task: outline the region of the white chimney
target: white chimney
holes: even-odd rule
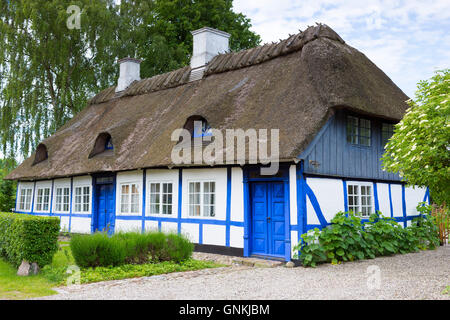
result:
[[[206,27],[190,32],[193,36],[193,53],[190,65],[192,70],[190,80],[192,81],[200,79],[203,77],[203,72],[207,63],[213,59],[217,54],[227,52],[229,49],[229,42],[230,34],[219,30],[207,27]]]
[[[132,82],[141,80],[140,75],[140,66],[141,60],[127,57],[119,60],[118,62],[120,66],[120,75],[115,92],[119,92],[125,90]]]

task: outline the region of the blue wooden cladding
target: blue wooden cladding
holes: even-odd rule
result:
[[[346,135],[346,123],[348,113],[343,110],[337,110],[334,116],[332,116],[305,151],[298,157],[305,160],[304,173],[340,177],[376,180],[381,180],[400,181],[400,177],[396,174],[389,173],[382,170],[380,159],[384,152],[384,145],[382,142],[382,120],[366,118],[371,120],[371,142],[370,146],[355,145],[347,142]]]

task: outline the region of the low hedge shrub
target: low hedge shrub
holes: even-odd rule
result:
[[[315,267],[319,263],[329,262],[335,264],[342,262],[373,258],[393,254],[414,252],[419,250],[432,249],[439,245],[438,231],[431,215],[423,215],[413,220],[411,226],[404,228],[392,218],[385,217],[380,213],[371,214],[368,222],[362,222],[360,217],[351,212],[347,213],[339,212],[331,221],[331,225],[321,230],[317,228],[302,235],[302,240],[293,248],[301,254],[296,253],[295,257],[300,259],[303,265]]]
[[[70,242],[70,246],[74,258],[77,265],[84,268],[91,267],[101,267],[117,266],[125,264],[143,264],[151,262],[156,263],[166,261],[172,261],[178,263],[189,259],[192,255],[194,247],[187,238],[182,235],[174,234],[165,234],[161,232],[129,232],[125,233],[119,233],[109,236],[104,233],[97,233],[90,235],[75,235]]]
[[[11,213],[0,213],[0,256],[12,264],[17,268],[21,263],[23,259],[31,263],[36,262],[41,268],[46,265],[51,263],[53,256],[59,248],[57,243],[60,226],[60,221],[58,217],[46,217],[23,214]]]

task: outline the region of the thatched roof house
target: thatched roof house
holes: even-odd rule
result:
[[[380,211],[407,225],[416,214],[416,204],[429,198],[427,190],[408,188],[401,181],[399,176],[382,170],[380,160],[386,142],[392,134],[394,124],[400,120],[407,107],[407,96],[375,65],[362,53],[348,45],[327,25],[317,25],[280,42],[238,52],[227,52],[229,35],[221,31],[203,28],[194,32],[194,51],[190,66],[147,79],[139,79],[139,60],[128,58],[119,61],[121,73],[117,86],[102,91],[90,100],[88,106],[54,134],[43,141],[34,153],[7,177],[19,181],[16,212],[60,216],[62,226],[72,232],[116,231],[129,229],[174,231],[187,234],[199,249],[245,255],[258,255],[291,260],[292,248],[306,231],[316,227],[324,228],[338,211],[356,211],[365,219],[373,212]],[[200,149],[206,150],[210,145],[204,141],[212,132],[226,132],[230,129],[279,130],[279,157],[275,160],[280,169],[268,177],[259,171],[265,162],[247,157],[223,164],[201,161],[174,163],[172,151],[183,144],[171,135],[181,127],[194,134],[187,142],[200,141]],[[258,143],[272,144],[277,138],[259,136]],[[226,153],[232,147],[225,145],[215,149],[215,156]],[[195,121],[201,123],[200,135],[196,136]]]

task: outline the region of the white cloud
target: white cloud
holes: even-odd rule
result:
[[[390,77],[406,94],[413,97],[417,81],[431,77],[435,70],[450,67],[450,1],[446,0],[423,1],[389,0],[374,0],[370,1],[352,0],[308,0],[304,1],[294,0],[234,0],[234,11],[242,12],[251,19],[254,31],[261,35],[264,42],[276,41],[318,22],[325,23],[334,29],[346,42],[364,53]]]

